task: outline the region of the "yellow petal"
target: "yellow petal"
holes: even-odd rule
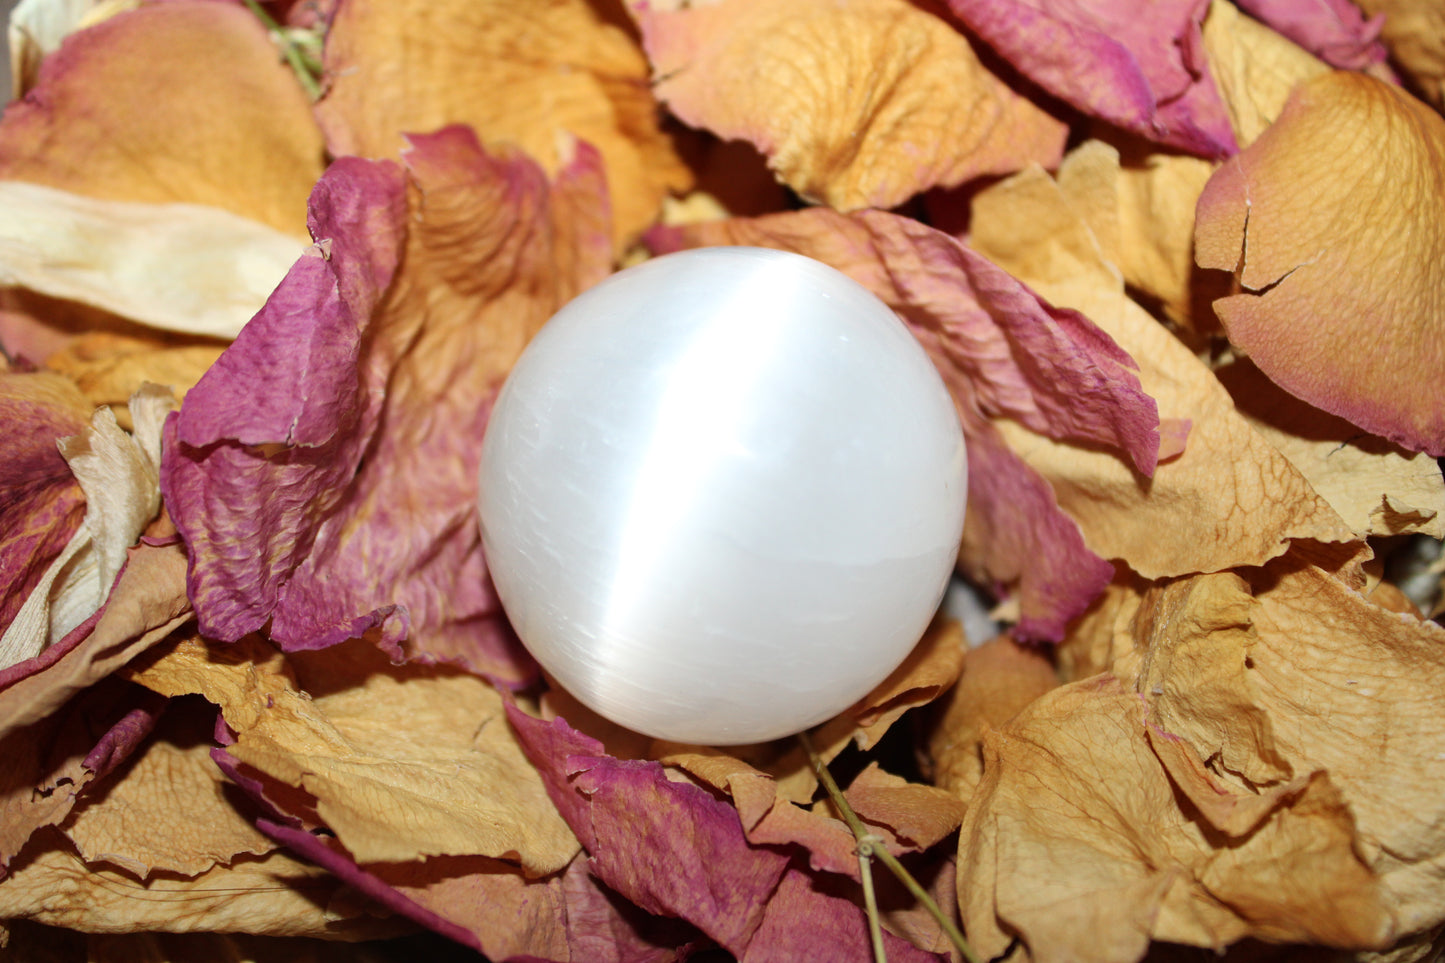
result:
[[[1223,96],[1240,148],[1247,147],[1277,118],[1293,88],[1301,83],[1329,72],[1330,68],[1307,51],[1265,26],[1241,13],[1234,5],[1223,0],[1213,0],[1203,26],[1203,38],[1210,69]]]
[[[1012,172],[1033,161],[1052,167],[1060,157],[1065,131],[1062,124],[1008,87],[984,66],[963,34],[944,20],[905,0],[805,0],[779,4],[765,0],[725,0],[673,11],[655,11],[636,5],[660,97],[680,119],[726,138],[749,140],[765,154],[780,179],[805,197],[843,210],[894,206],[930,186],[953,186],[982,175]]]
[[[1359,6],[1370,16],[1384,14],[1385,18],[1380,37],[1389,48],[1395,63],[1399,65],[1430,103],[1438,108],[1445,107],[1445,8],[1434,0],[1359,0]]]

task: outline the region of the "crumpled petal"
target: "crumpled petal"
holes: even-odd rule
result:
[[[1225,157],[1237,149],[1225,111],[1209,72],[1198,32],[1210,0],[1131,0],[948,0],[948,7],[976,34],[1030,80],[1075,108],[1161,144],[1208,157]]]
[[[1388,53],[1378,39],[1386,17],[1377,14],[1366,20],[1360,8],[1347,0],[1238,0],[1242,9],[1332,66],[1340,69],[1361,70],[1384,61]]]
[[[260,855],[275,849],[273,842],[252,825],[253,814],[243,813],[223,789],[228,784],[209,756],[215,712],[203,703],[171,703],[151,737],[125,769],[80,801],[61,829],[87,863],[117,867],[143,880],[159,872],[195,876],[219,864],[229,864],[238,854]],[[184,819],[177,819],[176,801],[184,800]]]
[[[0,888],[0,918],[33,920],[47,925],[95,933],[238,931],[281,936],[304,936],[354,940],[395,935],[395,923],[369,915],[366,904],[359,905],[343,883],[321,870],[277,851],[259,859],[239,859],[231,866],[218,866],[195,877],[160,876],[142,885],[121,871],[88,865],[61,840],[32,852]]]
[[[80,527],[85,511],[84,495],[56,445],[58,439],[84,431],[91,406],[67,379],[51,374],[17,374],[0,372],[0,422],[7,426],[0,466],[0,624],[8,627],[51,565]]]
[[[317,108],[332,153],[392,158],[404,145],[402,133],[429,132],[449,124],[470,124],[485,145],[515,144],[554,176],[572,162],[565,142],[572,136],[593,145],[600,153],[612,204],[615,238],[624,244],[655,220],[665,193],[687,189],[692,178],[659,128],[644,58],[626,33],[582,0],[553,0],[521,6],[502,0],[443,2],[435,0],[345,0],[339,4],[326,36],[325,61],[330,88]]]
[[[429,857],[489,857],[519,864],[529,877],[561,870],[577,852],[577,843],[548,802],[540,779],[524,758],[502,717],[501,697],[483,679],[455,669],[392,666],[368,641],[285,660],[262,642],[249,641],[213,651],[198,640],[184,640],[162,658],[131,675],[138,682],[171,697],[197,692],[219,706],[234,737],[216,756],[223,768],[274,810],[295,821],[324,825],[362,863],[415,861]]]
[[[0,866],[15,856],[37,828],[61,821],[93,781],[123,761],[152,727],[163,700],[110,676],[114,671],[179,628],[191,616],[184,585],[185,559],[178,546],[150,547],[136,547],[103,609],[38,657],[0,671],[0,756],[5,771],[0,780]],[[65,792],[36,792],[63,783],[71,787]]]
[[[121,430],[110,408],[97,408],[86,431],[58,440],[58,446],[86,498],[87,508],[83,522],[0,636],[0,667],[31,658],[85,621],[107,598],[128,551],[161,508],[157,477],[162,422],[175,403],[167,390],[150,385],[132,398],[131,413],[137,429],[135,437]]]
[[[1426,99],[1438,108],[1445,104],[1445,8],[1432,0],[1359,0],[1359,5],[1368,15],[1385,17],[1380,37],[1389,49],[1393,61],[1410,79]]]
[[[331,167],[313,198],[313,230],[319,244],[294,269],[264,309],[189,396],[178,418],[170,421],[161,479],[168,506],[192,553],[191,590],[204,635],[230,641],[270,623],[269,636],[287,650],[324,647],[381,625],[381,643],[394,649],[404,637],[431,657],[460,659],[517,680],[536,670],[506,629],[485,573],[475,515],[477,460],[490,397],[529,338],[561,304],[607,273],[611,256],[597,154],[579,143],[573,162],[551,186],[534,163],[516,154],[487,155],[464,127],[414,139],[407,159],[416,205],[407,226],[402,174],[393,164],[342,158]],[[393,280],[405,229],[405,265]]]
[[[1067,621],[1082,611],[1111,578],[1111,567],[1086,548],[1076,526],[1060,512],[1047,485],[1004,446],[981,413],[1010,417],[1055,437],[1068,437],[1111,448],[1145,474],[1153,471],[1160,451],[1156,404],[1136,385],[1133,360],[1081,314],[1052,307],[1009,275],[959,241],[912,220],[877,211],[847,215],[816,208],[805,212],[653,230],[648,240],[659,251],[711,244],[748,244],[781,248],[814,257],[851,275],[899,312],[934,358],[957,403],[969,448],[970,498],[964,534],[963,566],[979,583],[1003,594],[1016,586],[1021,608],[1020,634],[1058,640]]]
[[[241,4],[178,0],[122,13],[67,38],[59,51],[44,61],[36,87],[27,98],[8,106],[0,123],[0,179],[25,181],[104,200],[200,204],[220,208],[295,236],[302,230],[307,192],[321,172],[323,144],[306,95],[277,53],[259,20]]]
[[[778,5],[764,0],[726,0],[665,10],[640,1],[632,4],[655,75],[657,96],[683,121],[729,139],[748,140],[764,153],[780,179],[804,197],[843,210],[893,207],[930,186],[953,186],[983,175],[1011,172],[1032,161],[1052,167],[1061,153],[1066,127],[1006,85],[983,65],[966,38],[946,21],[905,0],[809,0]]]
[[[1436,174],[1445,164],[1445,119],[1400,90],[1361,74],[1336,73],[1315,79],[1295,90],[1279,119],[1250,148],[1218,169],[1198,200],[1195,254],[1201,266],[1233,271],[1244,292],[1214,302],[1229,337],[1275,382],[1305,401],[1412,450],[1445,455],[1445,397],[1438,389],[1438,376],[1445,364],[1440,267],[1445,260],[1445,203]]]
[[[1147,485],[1114,457],[1041,437],[1014,423],[999,422],[999,430],[1015,451],[1050,481],[1063,508],[1079,522],[1090,549],[1109,559],[1119,559],[1149,579],[1262,563],[1284,552],[1294,538],[1350,543],[1357,535],[1312,488],[1308,481],[1237,413],[1227,392],[1195,354],[1127,297],[1117,272],[1100,256],[1098,242],[1072,208],[1066,195],[1044,171],[1033,169],[986,189],[975,198],[973,243],[1054,301],[1083,311],[1140,361],[1140,381],[1156,400],[1163,417],[1189,423],[1183,451],[1160,465]],[[1159,532],[1197,527],[1201,518],[1209,519],[1210,538],[1159,538]]]
[[[984,735],[984,775],[961,831],[958,884],[965,929],[976,951],[985,958],[1002,953],[1017,933],[1037,963],[1132,963],[1143,957],[1151,938],[1217,949],[1253,934],[1271,941],[1301,941],[1359,949],[1383,948],[1395,930],[1378,903],[1379,888],[1358,854],[1350,810],[1332,780],[1322,775],[1271,801],[1253,828],[1232,834],[1210,833],[1199,815],[1181,805],[1172,774],[1153,746],[1144,701],[1108,675],[1058,688],[1034,702],[1004,728]]]
[[[1445,539],[1445,481],[1434,460],[1420,453],[1406,452],[1380,438],[1362,434],[1349,423],[1298,400],[1268,380],[1248,361],[1240,360],[1215,371],[1222,384],[1230,391],[1238,410],[1258,433],[1285,455],[1358,536],[1418,533]]]
[[[620,900],[595,881],[583,856],[573,860],[563,873],[541,880],[529,880],[502,864],[482,859],[359,866],[332,841],[294,828],[263,820],[260,824],[279,841],[388,908],[497,961],[542,959],[572,963],[668,963],[686,957],[690,947],[700,941],[695,929],[680,921],[655,918]]]
[[[0,225],[0,282],[95,306],[122,317],[165,330],[229,339],[256,313],[305,245],[297,237],[217,207],[104,200],[16,180],[0,180],[0,205],[7,213]]]
[[[129,418],[128,400],[148,383],[168,387],[177,400],[183,400],[186,393],[215,362],[227,346],[224,342],[155,333],[138,327],[119,330],[91,330],[67,339],[59,348],[44,358],[44,368],[69,377],[95,406],[111,406],[121,427],[134,430],[134,422]]]

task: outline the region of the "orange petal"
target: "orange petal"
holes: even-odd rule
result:
[[[1335,72],[1296,88],[1280,117],[1252,146],[1223,165],[1210,180],[1197,207],[1196,256],[1201,266],[1233,271],[1244,292],[1214,303],[1229,336],[1274,381],[1303,400],[1410,449],[1445,455],[1445,396],[1438,388],[1445,362],[1445,195],[1438,174],[1445,166],[1445,120],[1404,92],[1364,75]]]
[[[1428,101],[1438,108],[1445,107],[1445,7],[1435,0],[1358,0],[1358,5],[1369,15],[1385,14],[1380,38],[1390,50],[1393,60],[1414,83]]]
[[[637,13],[660,97],[680,119],[729,139],[748,139],[766,155],[779,178],[803,196],[843,210],[892,207],[930,186],[953,186],[979,176],[1011,172],[1033,161],[1052,167],[1059,159],[1066,131],[1062,124],[1008,87],[982,64],[967,39],[946,21],[904,0],[800,0],[782,5],[768,0],[725,0],[664,12],[639,3]]]
[[[60,50],[45,61],[33,94],[7,108],[0,126],[0,178],[32,182],[106,200],[197,203],[221,208],[303,237],[307,195],[322,169],[322,142],[306,96],[256,18],[240,5],[179,0],[123,13],[68,38]]]
[[[317,108],[333,154],[392,157],[404,147],[402,134],[427,133],[452,123],[469,124],[486,145],[509,143],[520,147],[553,176],[570,161],[569,135],[591,144],[602,153],[613,210],[615,238],[630,239],[655,220],[665,193],[688,187],[690,176],[659,129],[643,56],[623,30],[606,22],[585,0],[557,0],[521,5],[500,0],[381,2],[377,0],[346,0],[339,8],[327,35],[326,62],[331,89]]]

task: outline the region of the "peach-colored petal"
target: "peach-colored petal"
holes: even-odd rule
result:
[[[1052,166],[1062,152],[1064,125],[1008,87],[984,66],[967,39],[945,20],[905,0],[809,0],[780,4],[764,0],[726,0],[665,11],[641,2],[634,5],[656,80],[657,94],[681,120],[727,138],[748,140],[764,153],[780,179],[807,198],[844,210],[894,206],[928,187],[956,185],[979,176],[1013,171],[1032,161]]]
[[[1326,74],[1296,89],[1278,120],[1251,147],[1216,171],[1199,200],[1196,231],[1197,259],[1201,266],[1233,271],[1243,292],[1214,303],[1229,336],[1273,380],[1301,399],[1410,449],[1445,455],[1445,395],[1439,391],[1439,373],[1445,366],[1445,308],[1440,266],[1445,260],[1445,196],[1438,173],[1445,165],[1445,119],[1404,92],[1362,74]]]
[[[322,171],[322,141],[306,95],[278,54],[258,19],[239,4],[177,0],[125,12],[69,37],[58,52],[45,60],[33,94],[7,108],[0,124],[0,178],[31,182],[105,200],[200,204],[221,208],[297,236],[305,226],[307,192]]]
[[[612,207],[614,237],[626,242],[655,220],[666,192],[685,189],[692,179],[659,129],[644,57],[624,31],[607,21],[584,0],[557,0],[521,5],[501,0],[438,3],[433,0],[343,0],[328,31],[325,61],[330,87],[317,109],[333,153],[389,158],[404,148],[403,133],[429,133],[448,124],[470,124],[485,145],[517,145],[554,175],[570,162],[569,136],[593,145],[602,155]]]
[[[64,38],[75,31],[139,5],[140,0],[21,0],[10,9],[8,34],[11,78],[11,99],[21,97],[35,85],[43,57],[58,50]]]
[[[1097,240],[1071,207],[1068,198],[1045,172],[1033,169],[985,190],[975,198],[973,243],[1055,302],[1081,310],[1139,360],[1141,385],[1155,398],[1162,416],[1190,422],[1183,453],[1160,465],[1148,484],[1115,458],[1045,438],[1010,421],[997,423],[1009,444],[1052,483],[1063,508],[1079,522],[1089,547],[1105,557],[1119,559],[1150,579],[1262,563],[1285,551],[1293,538],[1345,543],[1357,537],[1290,462],[1248,426],[1212,373],[1188,348],[1125,296],[1118,273],[1101,257]],[[1208,538],[1160,538],[1160,531],[1199,530],[1203,526]]]

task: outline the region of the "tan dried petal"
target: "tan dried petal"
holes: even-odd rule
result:
[[[125,933],[151,930],[171,932],[230,932],[354,939],[394,934],[396,926],[363,914],[353,900],[340,901],[344,884],[320,870],[277,851],[259,859],[247,859],[188,878],[163,875],[141,884],[122,872],[88,865],[61,841],[31,853],[0,886],[0,918],[31,920],[48,925],[96,933]]]
[[[934,766],[933,783],[964,800],[969,800],[983,775],[981,742],[986,731],[1000,727],[1036,699],[1059,684],[1058,674],[1041,648],[1021,646],[1006,634],[968,651],[960,680],[941,704],[942,715],[930,733],[929,752]]]
[[[1378,437],[1360,433],[1352,424],[1305,403],[1283,391],[1246,360],[1238,361],[1215,371],[1234,399],[1237,408],[1253,427],[1288,459],[1358,535],[1390,535],[1416,532],[1445,539],[1445,481],[1435,460],[1417,452],[1408,452]]]
[[[238,854],[261,855],[274,849],[276,845],[253,825],[253,814],[243,815],[228,797],[227,788],[234,791],[211,757],[214,709],[172,706],[141,753],[122,770],[112,775],[99,791],[86,795],[62,829],[88,864],[108,863],[144,880],[158,871],[191,876],[207,871],[217,864],[229,864]]]
[[[760,0],[726,0],[663,11],[639,2],[633,5],[654,70],[657,94],[681,120],[729,139],[748,140],[761,150],[780,179],[802,195],[841,210],[894,206],[928,187],[956,185],[979,176],[1011,172],[1033,161],[1053,167],[1061,154],[1065,127],[1008,86],[984,66],[964,35],[943,19],[905,0],[808,0],[783,4]]]
[[[1044,171],[1032,169],[984,190],[974,201],[974,246],[1055,303],[1079,309],[1138,361],[1141,386],[1157,401],[1161,416],[1190,423],[1183,453],[1161,465],[1148,483],[1115,457],[1046,439],[1012,422],[996,422],[1009,445],[1052,484],[1060,504],[1079,524],[1089,548],[1107,558],[1120,559],[1145,577],[1153,578],[1261,564],[1285,551],[1292,539],[1351,542],[1356,536],[1289,461],[1249,427],[1215,377],[1193,353],[1124,294],[1120,278],[1101,256],[1097,240],[1057,185]],[[1198,531],[1205,526],[1198,538],[1159,538],[1160,531]]]
[[[220,706],[238,741],[226,751],[249,770],[315,797],[315,812],[359,862],[403,862],[429,856],[488,856],[519,862],[529,875],[542,875],[563,868],[578,851],[578,844],[552,805],[536,770],[528,763],[504,718],[501,696],[483,679],[458,670],[392,665],[377,649],[362,640],[320,652],[291,655],[300,688],[294,687],[279,656],[260,642],[213,649],[188,641],[133,677],[168,696],[198,691]]]

